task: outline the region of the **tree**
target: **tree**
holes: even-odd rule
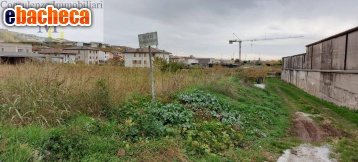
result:
[[[111,65],[116,66],[124,66],[124,60],[120,57],[115,57],[111,59],[107,62]]]
[[[176,62],[172,61],[169,61],[169,62],[163,58],[157,57],[155,57],[154,60],[154,65],[155,67],[159,67],[159,69],[163,72],[170,72],[174,73],[180,69],[183,69],[184,65],[181,63]]]

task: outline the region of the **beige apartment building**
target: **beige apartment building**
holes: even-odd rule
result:
[[[30,44],[10,43],[0,43],[0,64],[15,64],[26,63],[26,62],[35,60],[39,61],[44,60],[44,56],[42,55],[36,54],[32,52],[32,45]]]
[[[85,63],[86,64],[97,64],[99,63],[99,59],[98,56],[99,50],[89,47],[79,46],[75,46],[77,47],[73,47],[65,48],[64,51],[76,53],[76,61],[81,61]]]
[[[11,43],[0,43],[0,52],[17,52],[32,53],[32,46],[31,44],[27,44]]]

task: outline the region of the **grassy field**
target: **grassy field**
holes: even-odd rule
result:
[[[303,143],[292,134],[291,116],[297,111],[319,114],[331,120],[334,126],[346,132],[346,136],[329,138],[316,145],[327,143],[332,144],[342,161],[357,161],[356,152],[357,113],[322,101],[309,95],[294,87],[276,79],[268,79],[266,91],[252,86],[253,81],[256,77],[266,73],[267,69],[243,70],[224,69],[220,68],[183,70],[174,72],[155,70],[157,103],[151,105],[149,74],[149,69],[107,66],[64,65],[43,64],[41,65],[0,66],[0,160],[5,161],[276,161],[283,151]],[[117,155],[118,151],[123,155]]]
[[[350,110],[347,108],[338,106],[328,102],[326,102],[310,95],[299,89],[280,80],[273,79],[269,80],[270,90],[271,91],[275,92],[281,96],[281,98],[285,104],[290,107],[291,114],[296,111],[299,111],[315,115],[317,117],[313,118],[318,124],[322,125],[328,123],[335,129],[342,133],[337,136],[328,138],[321,142],[317,143],[317,145],[321,145],[327,143],[333,146],[335,155],[331,155],[336,157],[342,161],[358,161],[358,111]]]

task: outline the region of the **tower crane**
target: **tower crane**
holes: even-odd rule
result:
[[[249,41],[253,42],[254,41],[262,41],[269,40],[284,39],[297,38],[304,37],[302,36],[295,36],[279,37],[267,38],[259,39],[255,39],[241,40],[234,32],[233,34],[238,38],[234,40],[229,40],[229,44],[233,44],[235,42],[239,42],[239,65],[241,65],[241,46],[242,42]]]

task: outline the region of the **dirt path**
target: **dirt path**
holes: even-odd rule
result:
[[[324,138],[344,135],[344,131],[340,131],[330,124],[331,122],[318,114],[313,115],[301,112],[300,111],[302,108],[298,106],[297,100],[301,99],[297,97],[294,101],[292,96],[287,97],[287,92],[285,93],[278,87],[274,87],[275,92],[280,95],[285,104],[290,108],[293,128],[291,129],[292,134],[301,139],[305,143],[297,147],[290,149],[286,150],[282,156],[278,160],[278,162],[313,161],[320,161],[325,162],[338,161],[335,159],[330,157],[331,154],[334,154],[332,150],[330,145],[325,144],[321,144],[321,146],[312,146],[311,143],[315,143],[319,142],[324,141]],[[312,119],[313,118],[319,118],[322,120],[318,122]],[[306,100],[304,98],[300,100]]]
[[[309,161],[315,162],[319,161],[320,162],[331,162],[338,161],[335,159],[331,159],[329,154],[332,154],[331,145],[316,146],[312,146],[310,143],[322,141],[325,137],[332,136],[336,136],[339,134],[335,131],[330,131],[334,129],[325,129],[317,124],[317,123],[310,118],[311,114],[307,114],[302,112],[295,112],[293,119],[293,131],[295,136],[301,139],[306,143],[291,149],[286,150],[282,156],[278,160],[278,162],[311,162]]]

